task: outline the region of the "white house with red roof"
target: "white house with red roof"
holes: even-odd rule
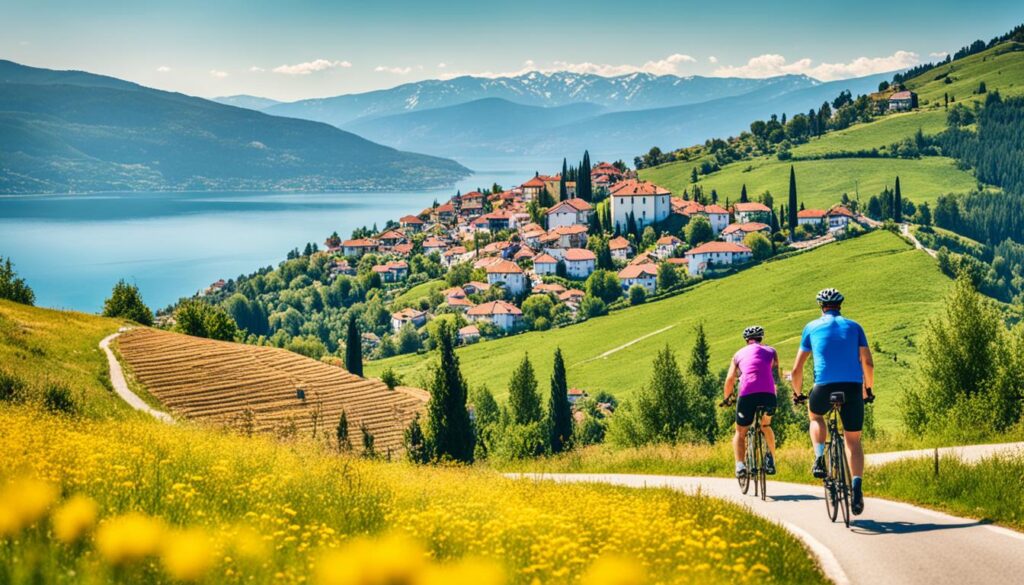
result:
[[[563,226],[584,225],[588,224],[594,211],[592,206],[587,202],[580,198],[571,198],[562,201],[549,208],[546,214],[549,229]]]
[[[360,239],[352,239],[343,241],[341,245],[342,254],[347,257],[360,257],[367,253],[376,252],[378,248],[378,243],[375,239],[364,238]]]
[[[570,248],[565,251],[563,259],[566,267],[566,273],[568,277],[576,279],[585,279],[594,271],[596,262],[596,255],[591,251],[584,248]]]
[[[748,234],[752,233],[761,232],[770,238],[771,232],[771,227],[767,224],[756,222],[750,222],[746,223],[736,223],[728,225],[722,232],[721,236],[724,241],[734,243],[742,243]]]
[[[546,183],[539,175],[532,178],[520,186],[522,193],[523,201],[528,202],[538,198],[546,189]]]
[[[533,258],[533,263],[534,271],[538,276],[551,275],[555,275],[557,272],[557,265],[559,260],[547,253],[541,253]]]
[[[627,261],[634,251],[631,243],[625,237],[617,236],[609,241],[609,247],[611,258],[618,260]]]
[[[682,240],[675,236],[671,235],[665,235],[658,239],[655,244],[654,254],[661,258],[667,258],[675,255],[676,252],[683,244]]]
[[[577,306],[581,303],[585,296],[585,291],[578,289],[568,289],[558,295],[559,300],[571,306]]]
[[[420,231],[426,223],[423,220],[416,216],[412,215],[407,215],[399,219],[400,226],[404,229],[416,232]]]
[[[404,261],[396,261],[394,262],[388,262],[382,265],[376,265],[372,267],[372,271],[381,275],[382,282],[398,282],[404,279],[408,274],[408,264]]]
[[[391,325],[394,332],[400,331],[406,324],[411,323],[417,328],[425,324],[427,319],[426,312],[410,308],[406,308],[391,314]]]
[[[467,317],[471,322],[487,321],[499,328],[506,331],[514,328],[521,322],[522,316],[522,312],[519,308],[512,304],[502,300],[496,300],[480,304],[467,310]]]
[[[609,196],[611,200],[612,222],[622,231],[628,224],[628,219],[631,214],[634,218],[638,229],[666,219],[671,212],[670,191],[651,182],[634,179],[626,179],[615,184],[610,190]]]
[[[918,101],[917,94],[912,91],[906,90],[893,93],[888,100],[887,107],[888,111],[894,111],[899,112],[904,111],[908,111],[917,107]]]
[[[434,209],[434,216],[436,221],[447,224],[451,224],[455,222],[456,218],[456,211],[454,205],[450,203],[445,203]]]
[[[423,254],[428,255],[434,253],[442,254],[447,248],[447,243],[434,236],[430,236],[422,243]]]
[[[408,240],[407,236],[400,231],[392,229],[390,230],[386,230],[374,238],[378,241],[381,251],[387,251],[391,249],[396,245],[407,242]]]
[[[733,205],[733,212],[737,223],[746,223],[755,222],[766,223],[770,222],[771,209],[762,203],[758,202],[738,202]]]
[[[640,285],[646,290],[648,294],[652,294],[656,291],[658,270],[657,265],[650,263],[629,265],[619,271],[618,275],[623,291],[626,292],[634,285]]]
[[[797,215],[798,225],[802,226],[809,225],[816,227],[821,226],[826,219],[827,211],[819,209],[804,209],[798,211]]]
[[[830,209],[827,214],[828,226],[831,231],[840,231],[845,230],[851,221],[856,221],[856,217],[850,210],[843,206],[837,205]]]
[[[730,214],[728,210],[716,204],[704,206],[702,213],[708,218],[714,234],[720,234],[729,224]]]
[[[561,226],[549,230],[548,235],[557,237],[557,244],[552,246],[552,242],[545,242],[543,238],[541,240],[545,247],[556,247],[563,249],[584,247],[586,245],[588,236],[588,227],[585,225],[572,225],[570,226]]]
[[[456,246],[444,251],[441,255],[441,262],[445,267],[450,268],[456,264],[465,260],[468,253],[466,247],[462,246]]]
[[[479,341],[480,337],[479,329],[474,325],[468,325],[458,330],[458,337],[461,344],[470,344]]]
[[[717,266],[739,264],[749,262],[752,258],[752,253],[749,248],[741,244],[719,241],[713,241],[698,246],[686,252],[685,255],[688,260],[688,268],[691,275],[701,275],[709,266]]]
[[[503,285],[507,291],[513,295],[518,295],[524,292],[526,288],[526,275],[516,263],[503,259],[485,266],[489,285]]]

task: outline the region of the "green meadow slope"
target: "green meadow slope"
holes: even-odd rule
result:
[[[847,314],[864,325],[873,344],[877,343],[883,352],[878,355],[878,419],[888,426],[896,422],[895,398],[902,384],[907,381],[916,360],[915,339],[928,316],[937,308],[949,284],[929,256],[913,249],[894,234],[881,232],[826,246],[797,256],[760,265],[724,279],[708,281],[676,297],[620,311],[574,326],[543,332],[533,332],[465,347],[459,351],[463,372],[471,385],[486,384],[500,398],[504,398],[510,373],[528,351],[542,387],[546,391],[554,349],[560,346],[566,355],[570,385],[593,393],[602,389],[626,399],[647,381],[651,361],[656,351],[667,344],[685,361],[691,349],[695,324],[703,322],[709,335],[714,368],[725,368],[733,352],[741,346],[741,329],[755,323],[765,326],[769,342],[779,349],[785,365],[793,360],[803,325],[818,314],[813,295],[826,285],[840,288],[848,298]],[[377,375],[390,366],[415,385],[421,383],[434,354],[401,356],[367,364],[368,375]]]
[[[983,99],[985,95],[975,93],[983,80],[989,92],[998,91],[1005,95],[1024,94],[1024,43],[1007,42],[977,54],[935,68],[907,81],[906,85],[919,94],[920,109],[913,112],[885,116],[813,139],[792,149],[793,161],[780,161],[773,157],[764,157],[725,165],[721,170],[701,178],[705,192],[715,189],[721,198],[737,199],[744,183],[749,193],[756,195],[768,190],[780,201],[788,192],[788,173],[791,163],[796,169],[800,200],[808,207],[826,207],[838,202],[844,192],[854,199],[859,192],[863,200],[893,184],[896,176],[900,176],[903,195],[917,203],[934,201],[939,195],[967,191],[977,186],[977,180],[971,172],[959,169],[953,160],[943,157],[927,157],[918,159],[854,158],[811,160],[839,153],[855,153],[875,149],[884,154],[892,144],[914,136],[919,129],[926,135],[934,135],[946,129],[945,95],[949,94],[955,103],[972,103]],[[699,160],[667,164],[640,171],[641,176],[675,192],[680,192],[690,186],[690,172]]]

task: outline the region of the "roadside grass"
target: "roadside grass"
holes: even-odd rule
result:
[[[886,187],[893,187],[896,177],[900,176],[902,195],[915,203],[934,202],[940,195],[970,191],[976,187],[978,181],[970,172],[958,169],[954,160],[946,157],[927,157],[919,159],[870,158],[844,158],[834,159],[781,161],[774,157],[762,157],[756,159],[732,163],[709,175],[701,177],[699,183],[708,195],[714,188],[723,204],[727,197],[733,202],[739,199],[743,184],[752,198],[767,190],[773,194],[776,204],[785,202],[788,192],[790,165],[795,169],[799,200],[808,208],[827,208],[840,202],[843,192],[855,200],[859,194],[863,206],[871,196],[879,193]],[[672,163],[640,171],[641,177],[666,188],[677,194],[693,186],[690,182],[691,165],[684,163]]]
[[[98,421],[48,415],[30,407],[0,407],[0,426],[14,431],[0,435],[0,510],[14,511],[0,533],[0,580],[7,582],[55,582],[116,583],[168,583],[183,580],[201,583],[343,582],[329,579],[344,569],[389,571],[397,582],[487,583],[500,581],[421,580],[421,573],[470,559],[507,574],[510,583],[578,583],[600,557],[622,557],[621,570],[646,573],[646,582],[731,583],[756,579],[782,583],[825,583],[825,579],[802,545],[781,527],[724,501],[665,490],[636,490],[611,486],[509,480],[483,467],[428,468],[351,458],[310,440],[279,441],[264,436],[248,437],[206,429],[194,424],[167,425],[142,419]],[[370,537],[362,551],[381,551],[366,558],[353,553],[353,540]],[[98,518],[82,513],[82,496],[97,506]],[[345,564],[327,564],[336,549],[343,552]],[[44,485],[24,483],[24,476],[44,481]],[[141,514],[128,523],[121,514]]]
[[[622,310],[572,326],[543,332],[533,332],[470,345],[458,351],[464,375],[472,386],[487,385],[500,400],[507,394],[507,383],[513,369],[528,351],[542,388],[546,389],[555,347],[560,347],[566,355],[569,385],[590,392],[607,391],[619,398],[628,398],[649,379],[649,364],[657,350],[669,344],[684,364],[692,348],[695,326],[703,321],[710,343],[713,369],[723,369],[740,345],[742,328],[756,322],[767,329],[767,342],[779,349],[784,369],[793,362],[803,325],[817,316],[814,294],[823,287],[834,286],[843,291],[848,301],[846,314],[864,324],[870,341],[876,345],[877,387],[881,399],[876,413],[879,429],[897,426],[896,399],[917,360],[916,337],[928,316],[938,307],[950,283],[927,254],[914,250],[898,236],[885,232],[877,232],[755,267],[727,277],[702,283],[678,296]],[[409,384],[424,386],[424,378],[434,353],[367,362],[367,375],[377,376],[388,367],[394,368]],[[665,330],[622,349],[627,343],[664,328]]]
[[[131,410],[111,391],[106,357],[98,346],[101,339],[114,332],[122,325],[122,321],[74,312],[32,307],[0,299],[0,368],[25,382],[28,388],[29,401],[40,403],[45,386],[55,383],[68,388],[79,411],[89,417],[120,416]]]

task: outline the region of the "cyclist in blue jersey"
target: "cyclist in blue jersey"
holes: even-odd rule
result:
[[[829,397],[833,392],[844,392],[845,400],[840,412],[852,480],[853,496],[851,507],[854,514],[859,515],[864,509],[862,482],[864,460],[861,436],[864,418],[865,401],[873,401],[874,365],[864,330],[858,323],[841,315],[841,306],[845,298],[837,289],[829,288],[818,292],[817,299],[823,316],[806,324],[791,376],[794,392],[798,400],[802,399],[802,374],[807,358],[814,357],[814,385],[808,397],[808,406],[810,422],[810,436],[815,454],[812,472],[815,477],[824,478],[826,474],[823,457],[826,435],[824,416],[831,408]]]

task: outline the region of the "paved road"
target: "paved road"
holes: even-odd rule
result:
[[[818,558],[825,573],[837,584],[921,584],[933,585],[945,583],[1021,583],[1024,575],[1024,534],[888,500],[867,497],[865,512],[846,529],[841,523],[830,523],[826,517],[822,489],[816,486],[769,481],[767,502],[740,494],[735,480],[724,478],[706,478],[613,474],[525,474],[519,477],[567,482],[595,482],[637,487],[667,487],[691,493],[696,492],[744,504],[753,512],[782,525],[803,541]]]
[[[1011,455],[1024,455],[1024,442],[950,447],[937,449],[939,457],[948,456],[954,456],[968,463],[976,463],[982,459],[998,455],[1004,456]],[[864,457],[869,465],[880,465],[906,459],[933,458],[935,454],[936,449],[923,449],[916,450],[868,454]]]
[[[916,249],[922,250],[934,258],[937,256],[937,252],[924,246],[911,231],[908,224],[904,223],[900,225],[900,231],[904,236],[912,241]]]
[[[110,342],[128,329],[123,327],[119,331],[106,337],[100,341],[99,346],[105,353],[107,357],[111,382],[114,390],[122,399],[135,409],[149,414],[158,420],[169,423],[174,423],[173,417],[165,412],[154,409],[129,389],[121,366],[110,347]]]

